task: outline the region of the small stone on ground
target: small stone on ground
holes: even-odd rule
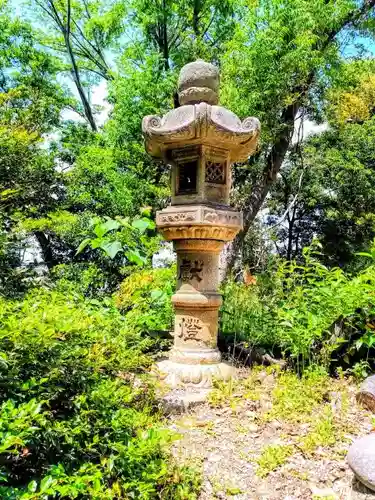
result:
[[[362,437],[354,442],[350,449],[347,457],[349,465],[360,481],[369,488],[375,491],[375,433],[373,433]]]

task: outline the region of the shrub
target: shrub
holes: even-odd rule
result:
[[[143,374],[151,360],[142,352],[150,347],[150,339],[142,339],[133,332],[129,335],[124,319],[108,300],[106,306],[94,300],[85,300],[79,295],[69,295],[43,289],[28,293],[23,302],[0,300],[0,475],[0,496],[5,499],[68,498],[94,499],[115,498],[195,498],[194,492],[200,480],[189,471],[179,470],[170,462],[166,446],[172,439],[171,434],[161,428],[154,402],[153,387]]]
[[[249,285],[229,283],[224,287],[225,298],[222,319],[222,330],[226,333],[236,333],[241,340],[246,340],[249,344],[280,350],[291,358],[298,368],[303,370],[307,363],[318,362],[327,367],[330,363],[333,352],[339,349],[345,342],[347,345],[346,354],[353,354],[353,350],[350,346],[350,337],[354,334],[362,338],[357,340],[356,347],[366,346],[371,347],[375,342],[371,320],[375,315],[375,266],[371,265],[354,278],[338,268],[328,269],[315,258],[312,249],[307,249],[304,253],[304,263],[280,261],[270,288],[268,279],[260,278],[257,285]]]
[[[162,330],[170,330],[173,320],[173,310],[171,300],[170,300],[175,287],[176,268],[173,265],[171,268],[157,269],[148,269],[139,271],[133,273],[123,281],[118,292],[115,297],[115,302],[117,306],[125,315],[125,319],[127,327],[137,332],[147,333],[151,331]]]

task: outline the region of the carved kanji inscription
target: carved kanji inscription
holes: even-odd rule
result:
[[[180,266],[178,279],[180,279],[184,282],[188,282],[194,280],[195,278],[198,282],[202,282],[202,278],[201,274],[203,270],[203,261],[199,260],[182,259],[182,262]]]
[[[197,336],[202,332],[203,326],[200,320],[196,318],[190,317],[182,317],[179,323],[179,327],[178,336],[184,340],[201,340]]]

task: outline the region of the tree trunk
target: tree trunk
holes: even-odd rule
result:
[[[196,37],[197,38],[199,38],[200,34],[199,23],[199,19],[201,8],[201,0],[194,0],[193,15],[193,30]]]
[[[290,261],[292,257],[293,243],[293,234],[295,221],[296,207],[297,206],[294,206],[292,216],[288,216],[288,238],[287,251],[287,255],[286,257],[288,261]]]
[[[270,152],[267,157],[265,167],[261,179],[254,187],[248,199],[245,203],[244,218],[244,226],[232,244],[231,253],[227,262],[226,277],[232,272],[238,254],[251,225],[264,202],[272,184],[275,180],[287,153],[294,129],[294,123],[295,117],[299,108],[299,103],[287,107],[284,111],[281,119],[285,126],[278,139],[272,147]]]
[[[48,238],[43,231],[35,231],[34,234],[40,246],[44,262],[50,271],[57,263],[54,258],[53,255],[49,239]]]
[[[71,19],[71,4],[70,0],[68,0],[67,13],[67,22],[66,27],[63,31],[64,40],[66,47],[69,59],[71,63],[71,73],[79,94],[84,110],[85,115],[93,131],[96,132],[97,128],[90,104],[84,91],[80,77],[79,70],[75,58],[70,39]]]
[[[66,23],[63,16],[60,16],[58,9],[53,0],[48,0],[45,5],[44,0],[37,0],[37,3],[43,10],[53,21],[63,36],[68,57],[71,64],[71,73],[84,109],[84,114],[88,121],[93,131],[96,132],[97,128],[96,124],[90,104],[84,90],[80,77],[79,70],[75,57],[71,42],[71,0],[67,0]]]
[[[169,62],[169,48],[168,39],[167,22],[166,5],[165,0],[163,0],[163,13],[162,34],[162,51],[164,63],[164,68],[166,72],[170,69]]]
[[[65,41],[68,53],[69,58],[72,66],[71,73],[79,95],[81,101],[84,109],[84,113],[91,127],[92,131],[96,132],[97,128],[96,124],[90,104],[87,97],[85,93],[80,79],[79,72],[72,49],[71,50],[70,41]]]

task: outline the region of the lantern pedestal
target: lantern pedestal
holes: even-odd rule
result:
[[[191,386],[204,389],[208,389],[212,387],[212,380],[228,380],[234,376],[234,367],[226,363],[208,364],[199,364],[193,365],[189,363],[176,363],[170,360],[164,360],[157,363],[157,373],[160,379],[172,388],[178,388],[182,386]]]

